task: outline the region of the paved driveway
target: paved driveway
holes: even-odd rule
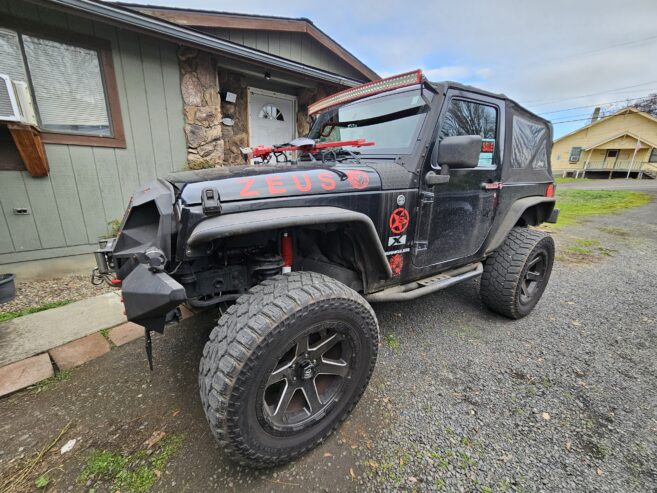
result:
[[[93,449],[132,452],[157,431],[186,436],[154,486],[157,491],[352,491],[357,490],[534,491],[654,491],[657,487],[657,255],[657,201],[647,206],[618,216],[600,217],[556,233],[561,253],[545,296],[531,316],[514,322],[490,313],[480,304],[475,280],[409,303],[374,306],[382,328],[382,349],[371,385],[350,419],[323,445],[291,465],[274,470],[257,471],[238,468],[218,450],[208,430],[199,401],[196,379],[199,356],[213,320],[208,316],[190,321],[154,341],[155,372],[148,372],[141,341],[132,342],[75,371],[69,379],[40,392],[25,391],[0,401],[0,478],[13,476],[35,451],[52,441],[69,421],[73,424],[65,436],[34,470],[32,477],[47,471],[52,491],[84,491],[93,485],[99,491],[113,491],[110,484],[75,481]],[[69,438],[78,438],[74,451],[61,455],[58,448]],[[568,255],[569,246],[582,244],[591,255]]]

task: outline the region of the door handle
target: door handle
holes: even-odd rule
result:
[[[486,183],[482,183],[481,188],[485,190],[499,190],[503,188],[504,184],[501,182],[484,182]]]

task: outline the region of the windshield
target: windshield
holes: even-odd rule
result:
[[[388,94],[350,103],[321,113],[316,120],[309,134],[309,138],[316,139],[322,142],[344,141],[362,139],[375,142],[374,146],[362,147],[352,147],[344,146],[343,149],[356,153],[369,154],[407,154],[411,152],[429,109],[419,89],[398,93]],[[425,97],[430,100],[432,94],[428,91],[424,91]]]

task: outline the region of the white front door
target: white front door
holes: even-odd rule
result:
[[[293,96],[249,87],[249,115],[250,143],[251,147],[262,145],[271,145],[288,143],[296,137],[296,98]]]

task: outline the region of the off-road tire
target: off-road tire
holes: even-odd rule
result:
[[[496,250],[484,263],[484,271],[481,278],[480,294],[485,305],[493,311],[513,319],[519,319],[529,314],[540,299],[549,280],[553,264],[555,252],[555,245],[552,237],[541,231],[520,227],[514,227],[508,235],[501,247]],[[545,259],[545,273],[529,299],[521,294],[522,284],[527,274],[530,264],[538,255]]]
[[[242,296],[223,314],[205,346],[200,364],[199,384],[202,403],[212,433],[231,459],[251,467],[269,467],[287,462],[303,454],[319,444],[330,435],[349,414],[364,392],[375,365],[379,341],[378,323],[372,308],[359,294],[338,281],[320,274],[308,272],[295,272],[276,276],[264,281]],[[345,326],[353,325],[353,335],[358,350],[354,352],[355,366],[346,390],[333,406],[317,423],[294,436],[282,438],[271,435],[259,420],[257,394],[265,384],[257,381],[262,380],[269,355],[276,351],[286,338],[303,331],[304,323],[321,323],[325,319],[344,321]]]

